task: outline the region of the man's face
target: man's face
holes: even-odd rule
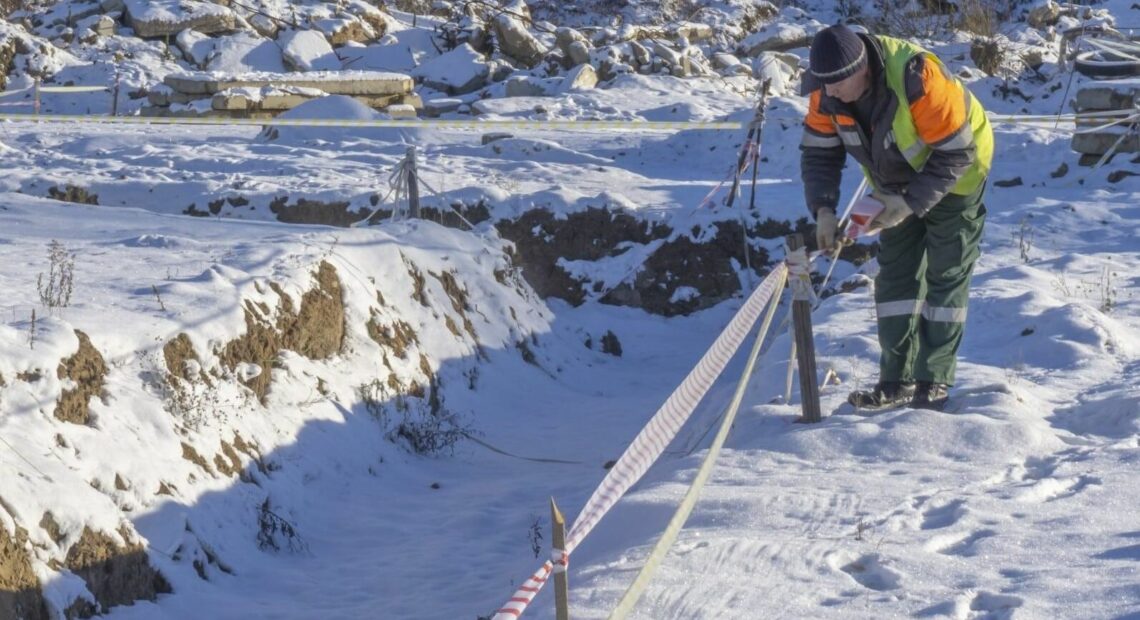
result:
[[[823,85],[825,92],[828,96],[836,98],[845,103],[852,103],[859,99],[866,91],[870,87],[869,78],[870,72],[869,67],[865,66],[861,70],[838,82]]]

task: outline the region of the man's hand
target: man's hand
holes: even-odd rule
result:
[[[884,205],[884,210],[867,225],[868,233],[876,232],[894,227],[914,213],[902,195],[877,192],[872,192],[872,197]]]
[[[838,222],[834,210],[830,208],[819,208],[816,213],[816,228],[815,233],[818,249],[823,250],[832,250],[835,245],[838,226]]]

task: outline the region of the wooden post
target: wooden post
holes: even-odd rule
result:
[[[41,90],[40,92],[41,81],[39,77],[36,77],[34,82],[33,95],[33,111],[35,115],[39,115],[41,107]]]
[[[795,346],[800,378],[802,416],[801,421],[808,423],[816,423],[821,421],[821,415],[812,323],[811,318],[811,280],[805,275],[799,275],[792,273],[789,279],[793,294],[792,309]],[[803,265],[806,270],[809,263],[801,234],[794,234],[786,237],[786,242],[789,254],[789,262],[795,261]],[[793,252],[798,255],[794,259],[790,256]]]
[[[568,577],[564,565],[555,564],[554,571],[555,600],[556,610],[556,620],[569,620],[568,603]],[[565,519],[557,507],[555,501],[551,497],[552,541],[552,548],[556,551],[565,552]]]
[[[416,150],[416,146],[408,146],[406,153],[406,157],[409,209],[409,216],[416,218],[420,218],[420,202]]]

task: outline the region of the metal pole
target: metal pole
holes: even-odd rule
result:
[[[409,146],[406,151],[408,196],[410,217],[420,218],[420,200],[418,174],[416,160],[417,158],[415,146]]]
[[[811,313],[811,286],[806,249],[801,234],[795,234],[785,237],[789,255],[789,264],[797,263],[803,267],[804,273],[796,274],[789,274],[793,295],[792,308],[794,332],[794,339],[800,379],[802,417],[801,421],[809,423],[821,422],[821,416]],[[794,252],[797,256],[792,258]]]
[[[553,571],[554,575],[556,615],[556,620],[569,620],[568,603],[568,581],[565,558],[565,520],[558,508],[553,498],[551,498],[552,544],[553,552],[551,560],[555,562]]]
[[[120,72],[116,69],[115,81],[113,89],[112,97],[111,116],[117,116],[117,112],[120,88],[120,79],[121,77]]]

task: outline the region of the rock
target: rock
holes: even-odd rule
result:
[[[124,0],[124,7],[127,13],[127,22],[140,38],[160,38],[174,35],[186,29],[191,29],[208,34],[232,31],[236,28],[236,15],[229,9],[212,3],[195,0]]]
[[[598,84],[598,76],[592,65],[588,64],[581,64],[567,74],[562,85],[560,90],[564,93],[576,90],[585,90],[592,89]]]
[[[634,61],[637,66],[649,66],[652,62],[652,54],[648,48],[636,41],[629,41],[629,47]]]
[[[712,38],[714,33],[712,26],[708,24],[691,22],[678,25],[675,29],[676,36],[682,37],[691,42],[698,42],[707,40]]]
[[[368,43],[378,38],[378,34],[366,23],[359,19],[353,18],[340,18],[319,20],[314,24],[315,28],[325,35],[333,46],[342,46],[349,42]]]
[[[506,132],[493,132],[491,133],[483,134],[481,137],[481,144],[484,146],[493,142],[504,139],[510,139],[514,137],[514,135]]]
[[[87,29],[91,30],[96,37],[107,37],[116,35],[117,24],[114,19],[106,15],[95,15],[79,21],[75,28],[80,31]]]
[[[520,20],[507,13],[502,13],[495,18],[493,24],[500,46],[502,53],[516,60],[529,68],[533,68],[540,62],[546,51],[546,47],[530,33]]]
[[[464,104],[463,99],[453,98],[438,98],[426,101],[423,105],[423,110],[426,116],[431,117],[438,117],[444,114],[458,111]]]
[[[418,117],[416,108],[410,104],[394,104],[386,107],[385,110],[393,119],[414,119]]]
[[[718,70],[730,69],[743,63],[741,61],[737,56],[724,52],[718,52],[713,55],[712,62],[714,68]]]
[[[590,62],[590,48],[583,39],[582,41],[574,41],[567,46],[566,54],[570,61],[572,66],[582,65]]]
[[[666,43],[659,40],[652,41],[652,48],[653,54],[662,59],[667,66],[671,67],[680,67],[682,64],[682,54]]]
[[[1097,81],[1082,88],[1076,93],[1074,105],[1077,112],[1109,110],[1122,110],[1133,108],[1136,103],[1140,101],[1140,95],[1135,86],[1131,86],[1129,81],[1122,81],[1115,83],[1108,81]]]
[[[530,97],[545,96],[549,94],[548,85],[542,80],[527,76],[516,76],[505,81],[505,92],[507,97]]]
[[[397,73],[362,71],[343,71],[339,72],[316,72],[305,74],[283,73],[262,73],[243,76],[231,76],[201,73],[175,74],[166,76],[163,81],[165,85],[177,92],[189,95],[211,95],[230,88],[254,86],[261,87],[270,84],[278,86],[289,86],[318,89],[330,94],[361,96],[403,95],[412,91],[414,84],[409,76]]]
[[[277,73],[285,73],[286,69],[280,48],[274,41],[263,38],[249,31],[242,31],[235,34],[219,36],[215,38],[213,51],[208,58],[205,68],[206,71],[234,74],[241,74],[258,71]]]
[[[796,24],[782,23],[768,24],[757,32],[743,39],[740,44],[742,54],[753,57],[764,51],[783,51],[803,47],[809,47],[813,36],[805,27]]]
[[[795,69],[791,67],[778,55],[772,52],[762,52],[752,62],[752,74],[758,81],[771,80],[771,94],[777,96],[786,93],[795,74]]]
[[[1027,18],[1027,23],[1032,27],[1039,29],[1045,29],[1057,24],[1062,14],[1062,9],[1060,5],[1052,0],[1045,0],[1045,1],[1033,7],[1030,11]]]
[[[580,41],[587,42],[585,36],[577,30],[567,27],[558,27],[555,32],[556,45],[565,52],[570,44],[576,41]]]
[[[342,63],[325,36],[318,32],[310,30],[295,31],[291,30],[283,32],[276,41],[281,48],[283,60],[288,67],[296,71],[339,71],[342,67]]]
[[[427,87],[452,95],[469,93],[486,86],[491,70],[482,54],[466,43],[423,64],[412,71],[412,76],[422,80]]]
[[[246,19],[257,33],[266,38],[276,38],[279,31],[279,22],[265,15],[259,14],[255,14]]]
[[[176,46],[182,53],[185,59],[201,69],[206,67],[214,50],[216,42],[214,38],[192,29],[186,29],[178,34],[174,42]]]

